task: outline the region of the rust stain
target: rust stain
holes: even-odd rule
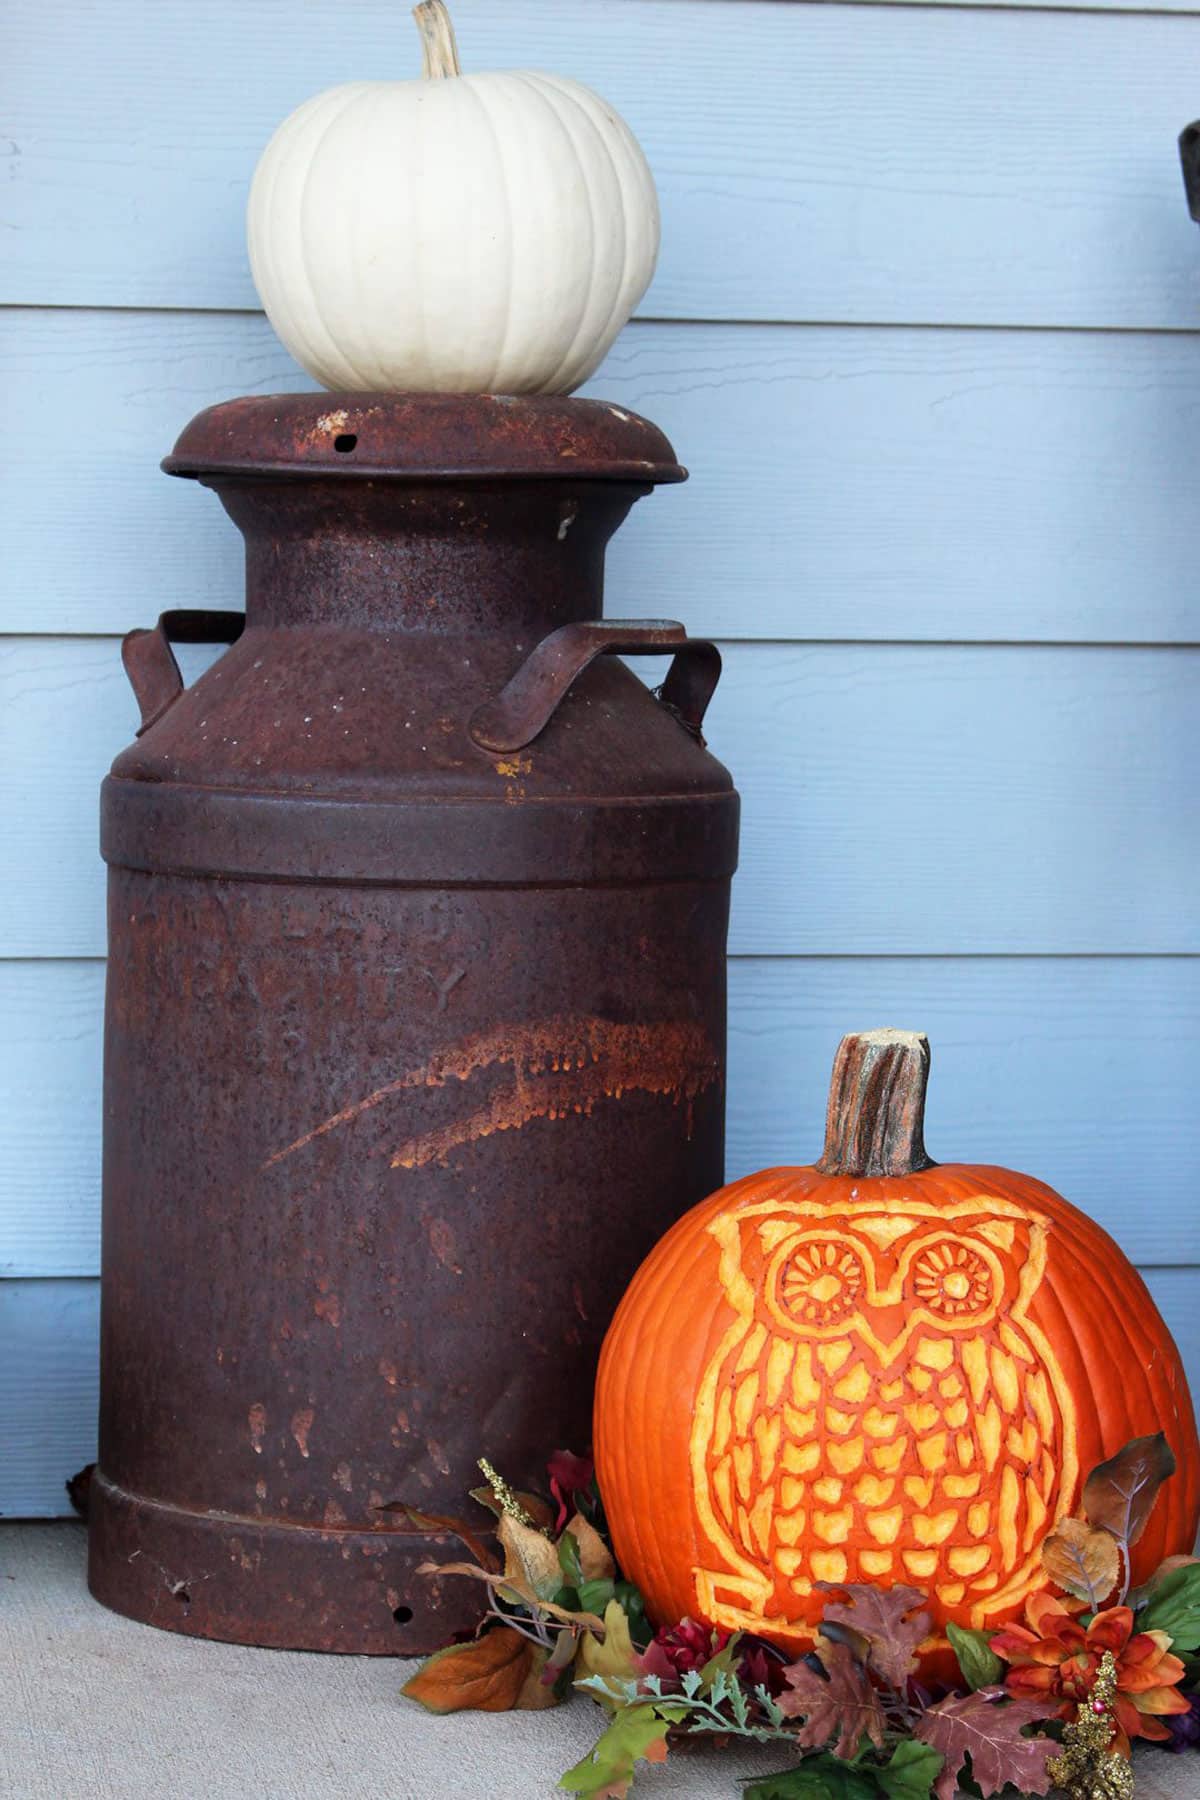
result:
[[[297,1444],[303,1457],[309,1458],[308,1438],[315,1419],[315,1410],[309,1407],[297,1410],[291,1421],[291,1433]]]
[[[318,1295],[314,1302],[314,1313],[335,1328],[339,1326],[341,1317],[339,1296],[335,1293],[325,1295]]]
[[[398,1373],[394,1362],[385,1357],[380,1357],[378,1364],[378,1373],[390,1387],[396,1388],[398,1380]]]
[[[428,1065],[426,1085],[441,1085],[450,1078],[465,1080],[478,1069],[497,1063],[512,1067],[513,1083],[495,1090],[485,1105],[468,1116],[407,1141],[392,1156],[392,1168],[415,1169],[443,1160],[454,1149],[506,1130],[519,1129],[536,1119],[591,1115],[600,1102],[634,1091],[673,1096],[688,1104],[720,1077],[717,1059],[700,1028],[687,1021],[629,1025],[598,1019],[555,1019],[544,1024],[491,1033],[469,1041]]]
[[[534,1119],[592,1113],[603,1099],[620,1097],[629,1090],[668,1095],[687,1105],[721,1078],[718,1056],[700,1027],[690,1020],[627,1024],[586,1016],[560,1015],[535,1024],[503,1025],[450,1046],[329,1118],[267,1159],[262,1168],[269,1168],[404,1091],[467,1082],[479,1071],[498,1065],[513,1069],[513,1085],[493,1095],[488,1105],[467,1118],[399,1146],[392,1158],[392,1167],[416,1168],[444,1157],[452,1148],[509,1129],[518,1129]]]
[[[267,1415],[265,1407],[262,1403],[255,1403],[250,1406],[248,1413],[248,1421],[251,1443],[255,1453],[261,1455],[267,1426]]]
[[[334,1526],[345,1522],[346,1516],[343,1510],[337,1502],[331,1499],[326,1504],[323,1516],[323,1523],[327,1526]]]
[[[427,1449],[431,1460],[443,1475],[449,1475],[451,1471],[451,1466],[445,1451],[439,1442],[430,1438],[427,1442]]]
[[[455,1239],[451,1227],[442,1219],[436,1218],[429,1221],[427,1229],[432,1250],[439,1261],[453,1274],[462,1275],[462,1269],[456,1259],[457,1252]]]
[[[257,1499],[261,1501],[265,1501],[267,1497],[267,1485],[265,1481],[260,1479],[256,1482],[255,1491]]]

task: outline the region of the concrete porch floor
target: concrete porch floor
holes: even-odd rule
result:
[[[136,1624],[105,1611],[86,1593],[84,1527],[62,1524],[0,1526],[0,1794],[7,1800],[531,1800],[554,1794],[558,1776],[583,1755],[602,1729],[599,1709],[580,1698],[552,1713],[433,1718],[397,1694],[411,1663],[269,1651],[196,1641]],[[738,1800],[739,1778],[781,1767],[778,1751],[747,1749],[714,1756],[691,1754],[639,1772],[633,1795],[651,1799]],[[1200,1755],[1178,1758],[1148,1749],[1136,1761],[1139,1800],[1200,1800]]]

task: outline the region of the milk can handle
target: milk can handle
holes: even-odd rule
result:
[[[177,609],[163,612],[154,627],[133,629],[122,642],[122,661],[142,713],[136,736],[141,737],[168,709],[185,689],[181,672],[170,645],[174,643],[207,643],[232,644],[239,639],[245,627],[245,613],[204,609]]]
[[[563,625],[540,642],[497,696],[477,708],[469,722],[469,735],[482,750],[508,753],[525,747],[542,732],[578,675],[600,654],[651,655],[674,649],[674,658],[657,698],[702,744],[701,723],[721,673],[721,656],[714,643],[688,638],[683,624],[668,620],[640,620],[615,622],[595,621]]]

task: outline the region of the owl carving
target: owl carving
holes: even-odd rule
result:
[[[942,1609],[980,1628],[1011,1613],[1042,1583],[1038,1549],[1047,1531],[1074,1503],[1078,1469],[1074,1404],[1049,1342],[1027,1311],[1046,1269],[1047,1219],[1015,1202],[981,1193],[958,1201],[765,1199],[718,1213],[705,1227],[720,1247],[720,1283],[735,1316],[702,1376],[690,1435],[690,1473],[701,1544],[695,1575],[696,1611],[716,1623],[770,1634],[819,1617],[819,1583],[910,1583],[936,1599]]]

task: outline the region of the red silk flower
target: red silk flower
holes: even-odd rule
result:
[[[1058,1716],[1068,1720],[1089,1696],[1105,1649],[1112,1652],[1117,1666],[1116,1733],[1112,1748],[1127,1756],[1135,1736],[1167,1742],[1171,1735],[1162,1718],[1188,1711],[1189,1702],[1176,1688],[1185,1667],[1170,1651],[1171,1638],[1161,1631],[1134,1633],[1134,1614],[1128,1606],[1115,1606],[1097,1613],[1086,1630],[1061,1599],[1041,1594],[1033,1596],[1026,1605],[1027,1627],[1013,1623],[989,1639],[994,1652],[1010,1665],[1005,1681],[1006,1690],[1015,1696],[1062,1701]]]

